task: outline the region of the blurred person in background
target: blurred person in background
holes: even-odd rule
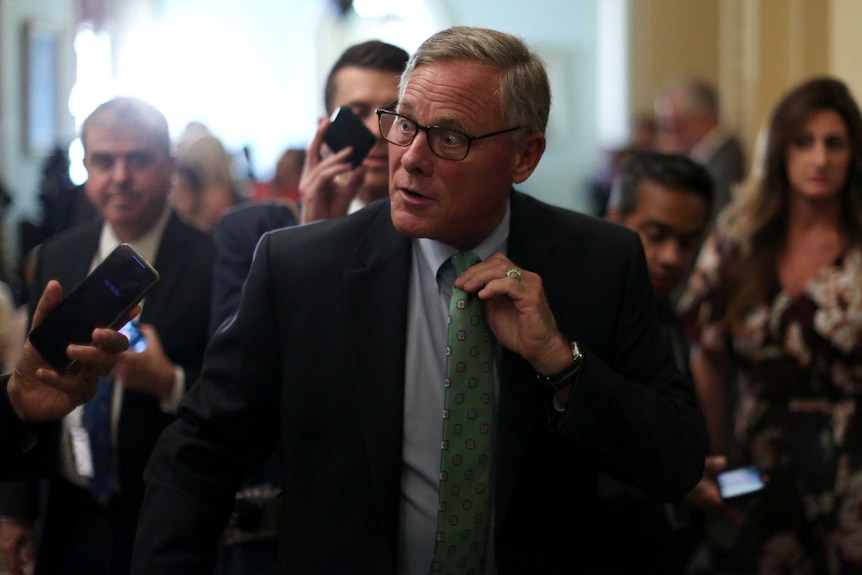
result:
[[[744,177],[745,159],[742,147],[738,139],[723,130],[719,122],[719,99],[714,87],[706,82],[695,78],[684,78],[673,81],[655,100],[655,112],[658,122],[657,149],[664,152],[685,154],[706,167],[715,183],[712,211],[713,222],[719,211],[731,200],[732,186]]]
[[[862,118],[857,104],[844,83],[832,78],[812,78],[788,92],[774,108],[767,127],[763,163],[725,211],[704,246],[679,307],[684,328],[692,343],[691,366],[706,419],[712,452],[727,454],[729,467],[754,465],[769,478],[765,489],[756,496],[727,505],[728,513],[710,520],[709,554],[713,569],[726,573],[796,573],[833,575],[862,572],[862,424],[859,399],[862,394]]]
[[[49,239],[39,247],[30,294],[30,314],[50,280],[58,279],[63,286],[74,287],[120,243],[130,243],[162,276],[143,301],[139,327],[148,342],[144,351],[128,350],[120,355],[110,377],[102,378],[97,396],[59,421],[48,423],[40,433],[40,441],[26,457],[45,458],[53,464],[47,490],[34,481],[0,484],[0,550],[14,575],[21,575],[35,564],[37,575],[127,574],[143,489],[142,474],[158,435],[175,417],[178,403],[197,377],[208,335],[213,244],[209,235],[182,220],[167,204],[175,167],[166,117],[152,105],[134,97],[118,97],[101,104],[84,122],[81,131],[87,175],[86,194],[101,216],[98,220],[81,224]]]
[[[639,234],[644,250],[661,328],[671,343],[678,369],[689,374],[688,357],[689,349],[682,335],[672,304],[671,294],[684,284],[694,264],[699,248],[709,226],[714,182],[703,166],[684,156],[641,151],[632,153],[616,177],[608,206],[607,219],[623,225]],[[663,575],[683,574],[701,540],[702,512],[682,502],[663,503],[647,496],[643,491],[614,479],[603,472],[599,478],[599,495],[598,528],[605,536],[597,539],[608,542],[606,573],[631,573]],[[722,469],[723,459],[707,458],[707,475]],[[713,486],[710,493],[699,497],[718,501],[718,491]],[[705,491],[711,483],[702,482]],[[694,503],[710,503],[695,499]]]
[[[628,144],[619,148],[603,152],[597,172],[590,181],[588,187],[589,198],[591,203],[591,213],[599,217],[604,217],[607,212],[607,207],[613,181],[622,166],[632,153],[638,151],[647,151],[653,149],[655,142],[657,128],[654,116],[650,113],[641,113],[636,116],[632,123],[631,134]]]
[[[232,160],[219,139],[210,135],[204,135],[183,146],[178,157],[178,174],[171,196],[171,204],[179,213],[195,222],[208,231],[217,224],[223,213],[241,201],[241,197],[231,171]]]

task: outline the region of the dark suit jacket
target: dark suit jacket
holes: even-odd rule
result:
[[[241,205],[225,213],[213,231],[213,237],[216,248],[210,329],[211,334],[227,319],[233,316],[239,305],[242,288],[249,271],[258,241],[265,232],[297,224],[293,210],[280,202],[256,202]]]
[[[206,233],[184,222],[175,214],[170,215],[153,265],[160,274],[160,280],[146,297],[140,322],[155,325],[165,352],[171,361],[185,369],[187,386],[198,378],[208,332],[211,273],[214,254],[212,241]],[[175,417],[162,411],[158,397],[125,389],[118,428],[119,482],[121,487],[116,508],[124,510],[117,519],[117,530],[125,530],[132,538],[143,491],[142,473],[160,433]],[[97,221],[79,226],[48,240],[40,249],[29,309],[33,310],[49,279],[58,279],[66,291],[73,289],[87,274],[98,245],[102,221]],[[37,517],[37,485],[33,483],[0,485],[0,506],[3,514],[25,519]],[[39,442],[23,459],[36,461],[25,465],[49,466],[56,472],[60,425],[56,421],[41,429]]]
[[[269,233],[261,240],[234,322],[214,335],[207,351],[201,382],[186,396],[177,421],[162,435],[146,473],[147,489],[133,562],[133,574],[204,574],[212,567],[212,551],[242,474],[278,442],[283,456],[284,513],[280,533],[280,573],[394,573],[400,491],[408,279],[412,242],[394,229],[386,201],[344,218]],[[600,468],[663,499],[681,496],[699,481],[706,449],[704,425],[690,381],[676,371],[668,344],[659,334],[641,244],[636,234],[590,217],[546,205],[514,192],[508,255],[519,267],[539,273],[561,330],[581,343],[586,362],[559,425],[549,425],[551,391],[539,384],[529,364],[508,350],[502,356],[497,435],[495,511],[496,558],[500,573],[587,573],[596,476]]]
[[[4,374],[0,379],[0,479],[6,480],[35,475],[40,471],[45,472],[32,466],[28,467],[21,462],[22,456],[34,446],[38,436],[38,427],[33,424],[28,424],[21,421],[11,405],[7,392],[8,374]]]
[[[735,137],[728,137],[713,153],[704,164],[714,181],[714,189],[712,209],[713,222],[718,214],[732,199],[732,186],[744,178],[745,159],[741,144]]]

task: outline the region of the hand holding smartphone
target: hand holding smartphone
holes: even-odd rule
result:
[[[328,147],[335,153],[349,146],[353,147],[350,160],[354,168],[360,165],[377,141],[377,137],[369,130],[358,116],[347,106],[343,106],[336,110],[330,119],[331,123],[324,134],[324,140]]]
[[[56,371],[63,372],[69,369],[73,363],[66,355],[66,348],[71,344],[90,345],[93,330],[98,327],[119,328],[118,324],[135,305],[141,301],[159,278],[157,271],[128,244],[120,244],[55,308],[30,332],[29,339],[31,343]]]

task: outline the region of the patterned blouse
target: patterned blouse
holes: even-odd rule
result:
[[[748,566],[737,565],[739,572],[780,573],[861,573],[862,561],[862,417],[862,249],[859,245],[846,250],[832,265],[822,268],[795,298],[778,287],[767,301],[746,315],[744,334],[731,334],[723,321],[729,297],[729,266],[740,254],[739,246],[717,231],[705,243],[687,289],[678,306],[685,337],[708,351],[725,352],[731,361],[733,412],[729,466],[755,464],[771,478],[760,500],[748,504],[748,531],[738,544],[753,552],[747,555],[736,548],[733,557],[750,557]]]

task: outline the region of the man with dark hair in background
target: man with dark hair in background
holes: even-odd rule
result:
[[[705,167],[684,156],[642,151],[632,153],[614,180],[608,207],[607,219],[623,225],[639,234],[644,250],[661,328],[671,343],[678,368],[688,373],[688,348],[681,334],[672,305],[672,295],[685,282],[693,266],[709,224],[714,182]],[[700,511],[684,503],[666,504],[648,496],[640,489],[622,483],[603,473],[599,478],[599,530],[608,536],[600,539],[609,543],[605,551],[608,562],[606,573],[631,573],[665,575],[682,575],[700,539],[702,520]],[[722,463],[707,457],[707,473],[719,471]],[[704,481],[699,488],[706,489]]]
[[[341,106],[348,106],[379,139],[361,165],[354,170],[348,159],[350,149],[324,156],[323,139],[329,120],[321,117],[316,135],[306,150],[305,164],[300,181],[300,190],[302,217],[305,222],[342,216],[370,202],[388,196],[388,149],[386,143],[379,135],[375,110],[397,100],[398,79],[408,60],[408,55],[403,49],[380,41],[372,40],[348,48],[333,66],[327,78],[324,99],[328,115]],[[250,268],[256,244],[264,232],[297,224],[292,208],[280,202],[260,202],[235,208],[224,215],[213,232],[217,251],[214,277],[211,331],[215,331],[224,320],[232,316],[238,307],[243,284]]]

